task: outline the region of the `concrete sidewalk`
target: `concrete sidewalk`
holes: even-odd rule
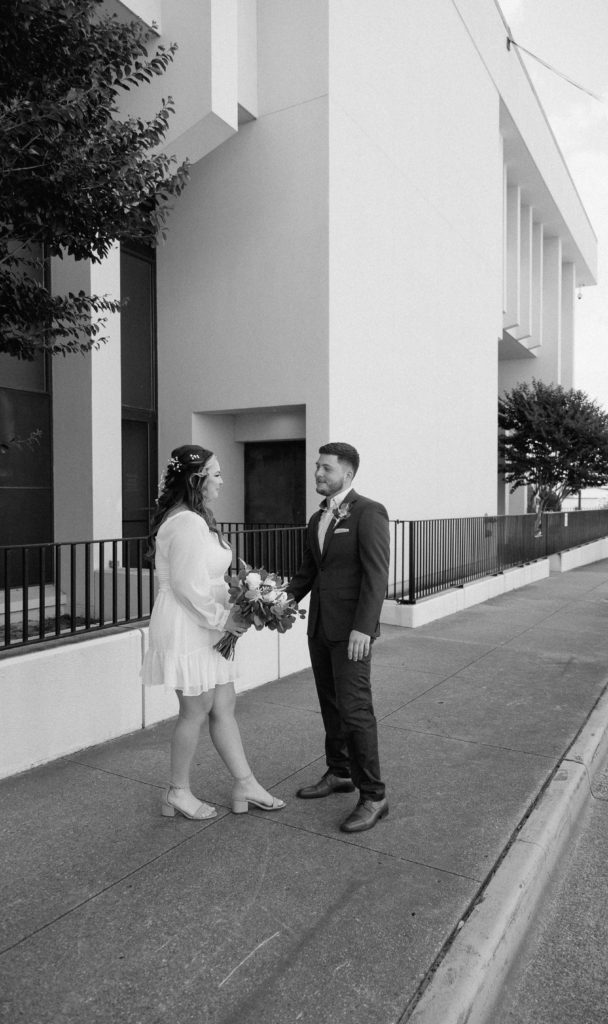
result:
[[[205,735],[192,788],[218,806],[218,817],[207,824],[160,817],[159,801],[166,774],[171,722],[77,754],[0,783],[0,830],[3,852],[0,940],[0,1020],[35,1024],[82,1024],[92,1022],[163,1024],[387,1024],[407,1020],[436,965],[537,798],[602,695],[608,678],[608,565],[605,561],[545,580],[414,631],[386,627],[374,651],[374,693],[391,815],[369,832],[347,837],[337,827],[354,802],[351,794],[304,802],[294,798],[296,788],[316,780],[324,772],[323,733],[310,672],[303,672],[242,695],[237,706],[246,748],[259,779],[289,803],[282,813],[233,815],[229,811],[230,780]]]

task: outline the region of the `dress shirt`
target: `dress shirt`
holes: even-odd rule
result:
[[[352,488],[348,488],[320,504],[323,511],[318,524],[318,537],[319,547],[322,553],[325,537],[332,518],[333,511],[339,507]]]

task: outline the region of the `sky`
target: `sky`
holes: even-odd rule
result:
[[[581,86],[600,97],[600,102],[568,83],[524,53],[520,53],[545,111],[598,240],[598,286],[584,288],[575,306],[575,387],[581,389],[608,411],[608,0],[509,0],[498,0],[514,40]]]

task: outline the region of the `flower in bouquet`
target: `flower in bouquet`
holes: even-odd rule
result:
[[[283,633],[290,629],[297,617],[305,617],[305,611],[298,609],[295,603],[286,593],[286,582],[275,574],[267,572],[264,568],[255,569],[241,561],[242,567],[235,577],[227,574],[226,579],[229,589],[229,601],[237,610],[242,621],[258,630],[266,628]],[[227,660],[233,659],[238,636],[227,631],[213,647]]]

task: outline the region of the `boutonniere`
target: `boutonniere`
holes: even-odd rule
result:
[[[333,520],[338,524],[344,521],[350,517],[350,502],[344,502],[339,507],[331,510]]]

